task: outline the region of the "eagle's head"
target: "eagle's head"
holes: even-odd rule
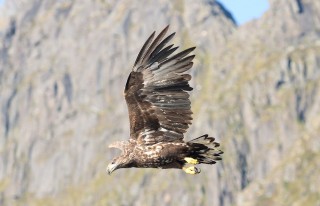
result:
[[[131,159],[129,154],[131,150],[128,142],[126,141],[117,141],[119,142],[115,142],[110,145],[109,144],[109,148],[116,148],[122,150],[122,154],[119,156],[113,159],[111,163],[107,166],[107,170],[108,174],[110,174],[114,171],[121,168],[126,168],[131,167],[132,163]]]
[[[130,161],[128,157],[129,156],[125,156],[121,155],[121,156],[114,158],[111,163],[107,166],[107,171],[109,175],[114,171],[121,168],[127,168],[130,163]]]

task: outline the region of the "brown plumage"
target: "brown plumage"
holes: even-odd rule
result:
[[[148,38],[140,51],[127,81],[124,92],[129,112],[130,128],[130,139],[127,141],[116,142],[108,146],[121,149],[123,153],[109,164],[107,169],[109,174],[116,169],[133,167],[144,168],[160,168],[164,169],[173,168],[184,169],[186,173],[195,174],[199,173],[198,169],[194,167],[184,167],[185,163],[198,164],[212,164],[221,159],[222,152],[216,148],[220,145],[214,141],[214,138],[204,135],[188,142],[183,141],[184,135],[192,121],[191,103],[189,99],[188,91],[193,90],[188,83],[192,76],[185,73],[192,67],[194,55],[189,55],[196,47],[190,48],[174,55],[171,54],[178,48],[172,44],[167,47],[167,43],[173,38],[175,32],[165,37],[169,27],[168,25],[154,40],[155,32]]]

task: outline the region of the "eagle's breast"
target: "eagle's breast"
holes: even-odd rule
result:
[[[149,158],[155,158],[159,157],[160,154],[163,148],[163,146],[161,145],[155,145],[151,146],[146,146],[144,152],[145,155],[149,156]]]
[[[185,148],[185,144],[181,143],[175,143],[162,142],[152,145],[138,145],[135,151],[135,155],[137,158],[138,167],[144,167],[161,168],[177,160],[178,156],[176,155],[182,152],[181,148]]]

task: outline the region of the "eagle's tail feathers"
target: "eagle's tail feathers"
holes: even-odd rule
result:
[[[223,152],[217,148],[221,145],[219,143],[215,142],[215,138],[211,137],[210,137],[206,134],[190,141],[187,143],[190,147],[190,151],[189,156],[190,157],[199,161],[199,164],[215,164],[216,162],[217,161],[222,160],[221,154],[223,154]]]

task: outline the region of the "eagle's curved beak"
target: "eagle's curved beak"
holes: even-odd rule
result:
[[[109,175],[115,170],[116,170],[118,165],[113,163],[110,163],[107,167],[107,171]]]

